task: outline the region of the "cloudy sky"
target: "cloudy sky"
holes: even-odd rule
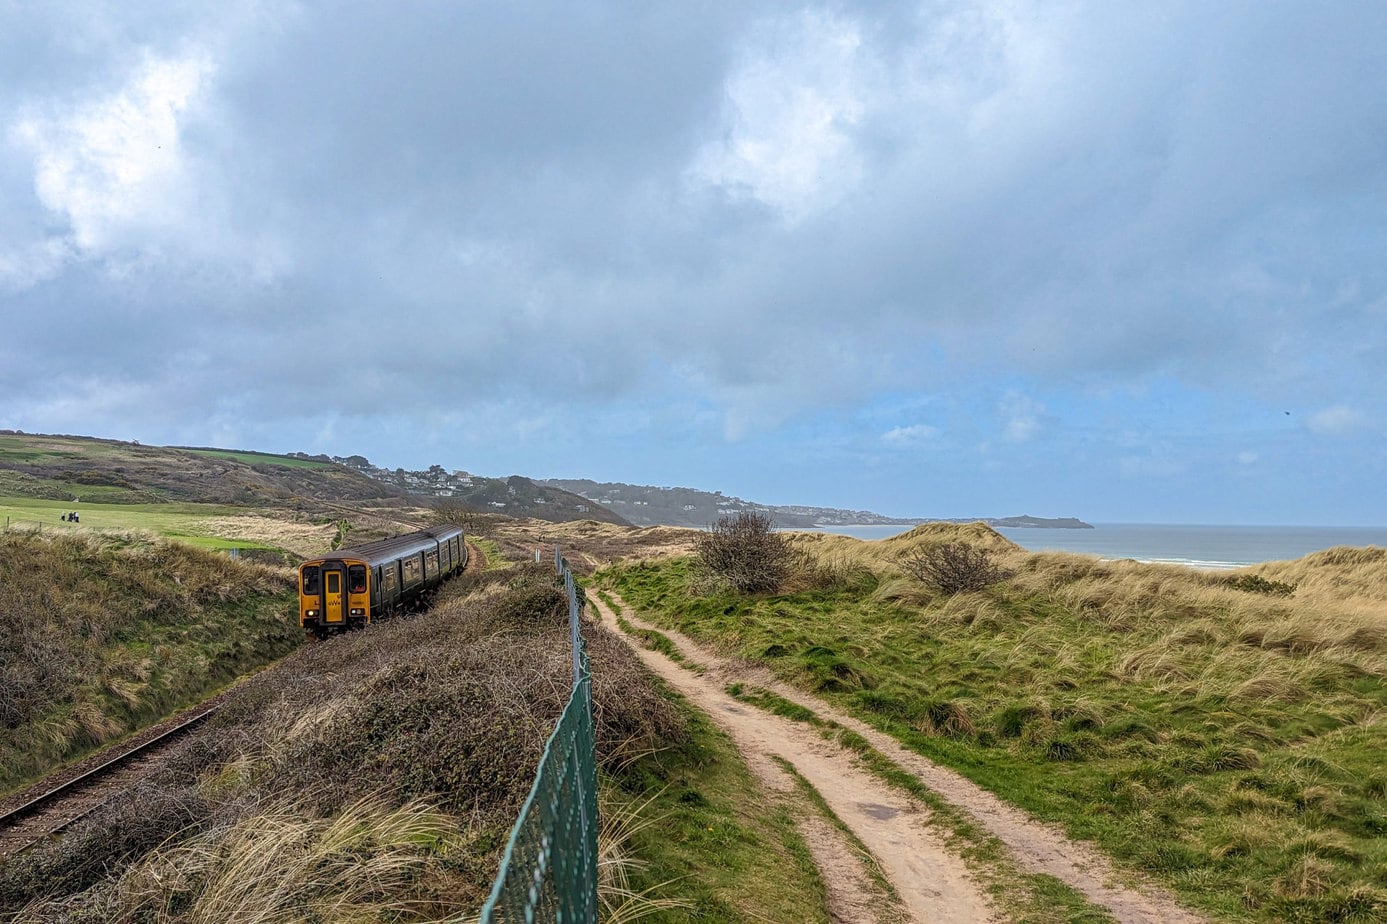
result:
[[[864,508],[897,515],[1073,515],[1097,521],[1387,525],[1387,3],[1324,0],[827,3],[396,2],[0,3],[0,427],[182,444],[367,456],[380,465],[694,486],[767,502]]]

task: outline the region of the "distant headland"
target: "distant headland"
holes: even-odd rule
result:
[[[1094,529],[1093,525],[1073,517],[1045,518],[1026,515],[1012,517],[996,518],[982,518],[982,521],[995,528],[1030,528],[1053,529]],[[966,520],[954,522],[971,522]]]

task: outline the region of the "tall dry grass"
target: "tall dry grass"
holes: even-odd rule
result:
[[[461,834],[456,820],[419,801],[393,807],[369,797],[351,804],[330,818],[307,817],[291,803],[265,807],[238,820],[227,829],[208,831],[176,844],[155,850],[124,871],[101,897],[100,911],[112,921],[139,921],[154,924],[280,924],[284,922],[376,922],[401,919],[420,920],[446,918],[452,908],[479,900],[474,887],[449,887],[443,859],[458,845]],[[33,906],[24,913],[44,916],[60,903]]]
[[[1047,613],[1067,612],[1091,622],[1096,631],[1131,637],[1130,648],[1115,666],[1120,675],[1159,683],[1162,689],[1189,695],[1217,695],[1239,700],[1294,701],[1356,676],[1387,677],[1387,549],[1334,548],[1290,562],[1275,562],[1231,573],[1056,552],[1027,553],[984,525],[926,524],[900,536],[875,542],[821,534],[792,534],[792,543],[819,567],[840,574],[866,569],[877,578],[870,598],[875,602],[918,609],[929,619],[957,625],[1001,628],[1022,619],[1045,623]],[[1014,574],[993,591],[944,598],[899,568],[902,552],[960,540],[988,549]],[[1248,575],[1289,586],[1289,596],[1244,589],[1273,585],[1245,580]],[[1026,644],[1045,646],[1043,630]]]
[[[32,534],[9,532],[0,534],[0,751],[0,792],[158,717],[242,673],[285,653],[298,643],[299,633],[279,615],[290,599],[292,576],[285,570],[232,559],[224,555],[135,534]]]
[[[897,562],[902,554],[952,542],[961,542],[1001,555],[1008,555],[1022,551],[1018,546],[984,523],[960,524],[934,522],[922,524],[902,534],[882,540],[862,540],[851,537],[819,532],[788,532],[784,534],[793,547],[822,564],[833,567],[867,567],[877,571],[899,573]]]
[[[22,920],[289,921],[417,921],[472,914],[489,888],[507,833],[530,787],[545,742],[570,695],[571,669],[566,600],[550,565],[527,565],[455,580],[426,615],[389,621],[300,650],[280,665],[249,680],[209,723],[181,746],[152,782],[119,798],[73,828],[65,838],[0,866],[0,905],[29,903]],[[687,735],[681,718],[621,642],[594,625],[588,631],[599,761],[608,768]],[[640,895],[622,895],[620,831],[607,835],[606,871],[611,905],[629,920],[644,906]]]

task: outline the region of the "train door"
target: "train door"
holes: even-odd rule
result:
[[[331,567],[325,566],[323,576],[323,604],[324,623],[333,624],[344,624],[346,620],[347,597],[344,591],[343,570],[339,567]]]

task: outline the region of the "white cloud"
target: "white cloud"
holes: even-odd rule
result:
[[[1310,416],[1306,424],[1307,428],[1316,435],[1337,436],[1346,435],[1361,429],[1368,423],[1366,416],[1356,409],[1343,405],[1335,405],[1321,410]]]
[[[1027,442],[1039,435],[1043,428],[1046,409],[1043,404],[1021,393],[1013,391],[1007,393],[1000,402],[999,409],[1002,419],[1003,436],[1009,441],[1018,443]]]
[[[72,246],[62,238],[50,237],[21,247],[9,252],[0,252],[0,292],[7,291],[13,292],[23,290],[55,276],[72,256]]]
[[[728,107],[724,136],[700,149],[688,173],[694,180],[725,188],[734,195],[747,195],[776,208],[791,222],[834,203],[859,182],[864,167],[852,133],[869,106],[871,73],[857,24],[825,13],[805,11],[792,20],[767,23],[749,44],[743,65],[725,83]]]
[[[180,142],[182,125],[211,73],[207,59],[193,56],[173,59],[149,59],[122,89],[65,113],[26,116],[11,125],[10,138],[33,152],[34,189],[44,207],[67,218],[72,242],[83,251],[101,251],[121,245],[126,234],[133,229],[176,225],[192,203],[191,181]]]
[[[1242,451],[1237,454],[1236,458],[1239,463],[1245,466],[1249,466],[1254,464],[1260,459],[1260,453],[1253,451]]]
[[[882,442],[892,446],[902,447],[922,444],[934,441],[940,434],[939,428],[925,424],[896,427],[880,435]]]

